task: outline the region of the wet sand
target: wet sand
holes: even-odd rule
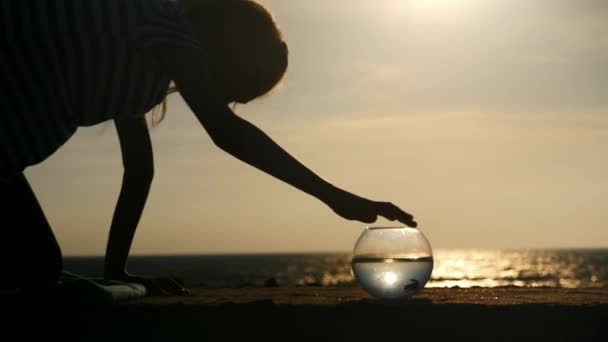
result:
[[[54,308],[67,313],[56,316],[68,327],[83,329],[88,340],[121,341],[212,341],[235,340],[243,341],[294,340],[324,341],[328,340],[407,341],[413,337],[421,340],[516,341],[608,341],[608,289],[503,288],[439,289],[425,289],[411,300],[402,302],[385,302],[373,299],[357,288],[334,288],[312,287],[278,288],[192,289],[190,296],[174,297],[151,297],[107,307]]]

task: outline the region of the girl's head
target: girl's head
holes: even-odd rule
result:
[[[178,3],[183,9],[190,21],[196,33],[208,50],[211,75],[217,84],[222,95],[227,103],[246,103],[269,92],[280,82],[286,71],[288,63],[288,49],[272,16],[262,5],[250,0],[179,0]]]

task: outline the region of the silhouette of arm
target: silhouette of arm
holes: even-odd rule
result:
[[[173,49],[168,52],[159,51],[158,54],[165,64],[180,93],[216,145],[224,151],[256,168],[269,174],[317,198],[329,206],[335,212],[346,219],[357,220],[370,223],[376,220],[378,214],[390,220],[398,220],[411,226],[417,226],[412,216],[390,203],[373,201],[357,196],[334,186],[317,175],[284,150],[256,126],[236,115],[228,106],[214,87],[209,75],[204,55],[199,52],[185,48]]]
[[[120,144],[124,169],[121,191],[115,209],[107,245],[104,269],[104,277],[108,279],[123,279],[126,275],[126,264],[134,235],[145,205],[152,181],[154,172],[152,147],[145,117],[134,117],[116,120],[115,124]]]

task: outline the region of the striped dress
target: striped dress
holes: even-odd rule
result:
[[[89,126],[118,117],[143,115],[160,103],[165,96],[170,80],[162,65],[153,59],[147,49],[181,46],[202,48],[185,16],[172,0],[0,0],[0,178],[7,178],[46,159],[66,142],[80,126]]]

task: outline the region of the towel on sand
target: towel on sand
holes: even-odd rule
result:
[[[68,272],[64,271],[55,289],[51,290],[51,293],[56,292],[55,294],[63,301],[72,302],[98,304],[112,304],[132,299],[139,298],[146,296],[146,288],[140,284],[117,281],[110,281],[102,279],[84,277]]]
[[[0,301],[4,304],[15,304],[20,306],[25,304],[60,306],[108,306],[129,300],[143,297],[149,294],[145,286],[141,284],[117,281],[110,281],[98,278],[90,278],[64,271],[59,280],[54,286],[32,286],[18,290],[4,290],[0,291]]]

